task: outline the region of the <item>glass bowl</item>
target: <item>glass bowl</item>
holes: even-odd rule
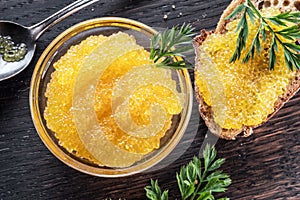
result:
[[[51,74],[55,71],[53,64],[63,56],[71,46],[78,44],[89,36],[94,35],[103,35],[108,36],[120,31],[128,34],[134,36],[138,44],[149,50],[149,46],[151,38],[156,32],[154,29],[139,22],[123,18],[109,17],[99,18],[86,21],[73,26],[62,33],[56,38],[52,42],[45,50],[39,59],[34,70],[31,82],[30,95],[30,101],[31,115],[36,129],[42,141],[55,156],[64,163],[75,169],[88,174],[101,177],[118,177],[125,176],[141,172],[155,165],[169,154],[176,146],[182,137],[187,127],[190,118],[192,106],[192,88],[190,78],[187,70],[176,70],[172,71],[172,77],[177,83],[177,88],[184,96],[183,100],[184,104],[180,114],[173,116],[171,128],[166,132],[165,136],[160,139],[160,147],[154,150],[150,153],[143,156],[142,159],[127,167],[107,167],[97,165],[84,158],[76,156],[76,154],[66,150],[60,143],[56,137],[54,132],[47,127],[47,123],[45,119],[44,112],[47,105],[47,98],[45,94],[47,86],[51,78]]]

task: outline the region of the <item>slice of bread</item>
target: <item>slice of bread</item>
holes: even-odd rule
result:
[[[242,132],[244,137],[251,135],[253,131],[252,129],[261,125],[269,119],[300,89],[300,70],[298,70],[294,79],[290,81],[285,92],[280,96],[274,104],[274,112],[269,115],[266,120],[260,124],[253,126],[244,126],[239,129],[225,129],[220,126],[214,121],[213,117],[212,108],[207,105],[199,91],[200,91],[196,83],[195,84],[195,89],[196,97],[199,103],[199,109],[201,117],[203,118],[210,131],[214,134],[222,138],[230,140],[233,140]],[[222,15],[215,31],[210,31],[202,30],[200,35],[196,36],[193,43],[195,50],[196,54],[195,65],[195,72],[200,68],[206,66],[201,66],[200,53],[200,49],[203,42],[209,34],[221,34],[226,32],[226,25],[228,21],[224,19],[239,5],[246,0],[233,0],[227,8]],[[264,7],[274,7],[278,8],[281,12],[290,11],[299,11],[300,7],[300,1],[296,0],[252,0],[252,1],[258,9],[262,9]]]

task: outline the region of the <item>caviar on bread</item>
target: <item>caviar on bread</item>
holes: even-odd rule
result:
[[[254,54],[252,59],[245,63],[241,59],[234,62],[229,62],[234,53],[236,46],[236,42],[239,36],[236,30],[238,26],[241,16],[228,20],[227,18],[237,7],[245,2],[244,0],[233,0],[224,12],[215,31],[208,32],[204,30],[194,40],[194,47],[196,52],[195,73],[195,87],[197,99],[199,103],[199,111],[206,124],[211,132],[225,139],[234,139],[242,132],[246,137],[253,133],[252,129],[264,123],[278,111],[300,88],[300,72],[296,70],[292,71],[287,68],[285,58],[284,49],[280,47],[276,53],[276,62],[273,70],[269,70],[270,44],[272,40],[271,34],[267,33],[266,40],[260,41],[260,54]],[[253,1],[252,3],[255,7],[264,16],[272,16],[289,11],[294,12],[299,12],[299,1],[286,1],[282,0],[264,1]],[[248,35],[245,49],[249,49],[259,26],[259,21],[252,23],[248,22]],[[281,30],[281,26],[272,25],[273,30]],[[247,52],[242,52],[241,57],[244,57]]]

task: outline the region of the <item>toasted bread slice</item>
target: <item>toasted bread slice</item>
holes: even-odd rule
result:
[[[253,131],[252,129],[261,125],[269,119],[300,89],[300,70],[298,70],[295,77],[290,81],[284,93],[280,96],[274,104],[274,112],[270,114],[265,121],[260,124],[253,126],[244,126],[239,129],[224,129],[214,121],[213,116],[212,108],[206,104],[198,88],[197,84],[195,84],[195,89],[196,97],[199,103],[199,109],[201,117],[203,118],[210,131],[214,134],[222,138],[230,140],[233,140],[242,132],[244,137],[251,135]],[[215,31],[208,31],[202,30],[200,35],[196,36],[193,43],[195,50],[196,54],[195,65],[195,72],[200,68],[206,66],[201,66],[200,53],[200,49],[203,42],[207,37],[208,35],[216,33],[221,34],[226,32],[226,24],[229,22],[224,19],[238,6],[245,1],[243,0],[233,0],[227,8],[223,13],[221,17],[217,27]],[[251,0],[255,4],[258,9],[265,7],[274,7],[278,8],[281,12],[290,11],[299,11],[300,1],[289,0],[264,0],[266,1],[258,0]]]

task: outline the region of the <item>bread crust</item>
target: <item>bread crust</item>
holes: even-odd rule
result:
[[[252,126],[244,126],[239,129],[223,129],[214,121],[213,117],[212,108],[206,104],[203,98],[200,93],[199,88],[195,82],[195,92],[197,100],[199,104],[199,111],[202,118],[204,119],[205,123],[211,132],[221,138],[229,140],[234,140],[239,134],[243,133],[243,137],[250,136],[253,132],[253,128],[260,126],[270,119],[271,117],[275,115],[280,108],[291,98],[299,91],[300,87],[300,70],[298,70],[294,79],[293,78],[287,86],[286,92],[280,96],[278,98],[274,104],[274,112],[270,114],[267,118],[267,120],[258,125]],[[226,32],[226,25],[229,21],[224,19],[239,5],[246,0],[233,0],[227,8],[223,13],[217,26],[215,32],[211,31],[202,30],[200,34],[194,38],[193,44],[195,51],[196,55],[195,62],[195,73],[201,66],[201,62],[199,53],[199,49],[207,37],[209,35],[213,33],[221,34]],[[258,8],[259,1],[253,1]],[[295,10],[291,8],[290,10]]]
[[[233,12],[236,7],[246,1],[244,0],[233,0],[229,5],[224,11],[222,15],[221,16],[216,29],[215,32],[216,33],[224,33],[226,30],[226,25],[228,21],[229,20],[225,20],[225,19],[229,14]]]

